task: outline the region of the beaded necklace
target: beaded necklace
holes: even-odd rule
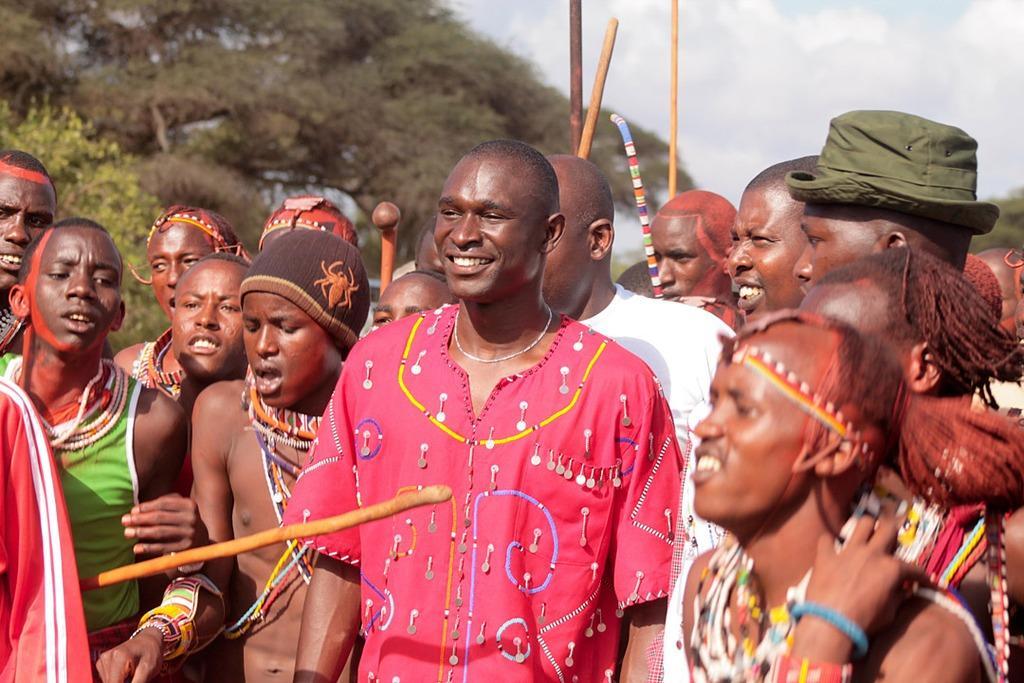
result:
[[[249,417],[254,429],[272,444],[282,443],[300,451],[308,451],[315,439],[320,420],[319,416],[311,416],[283,409],[273,408],[265,404],[251,381],[247,381],[248,387],[248,409]]]
[[[24,321],[14,315],[10,308],[4,308],[0,313],[0,354],[6,353],[10,344],[23,327]]]
[[[757,591],[753,586],[753,561],[732,536],[727,537],[715,551],[700,578],[694,603],[695,626],[690,637],[690,653],[693,680],[697,683],[724,683],[737,680],[764,680],[774,660],[788,650],[794,623],[790,616],[790,607],[803,599],[810,576],[809,571],[799,584],[787,590],[786,603],[764,612]],[[737,621],[739,639],[733,632],[733,618]]]
[[[301,472],[301,467],[295,465],[277,452],[277,443],[283,443],[304,454],[312,445],[320,418],[290,411],[275,409],[265,404],[251,382],[247,382],[247,400],[249,417],[260,449],[265,480],[279,523],[281,523],[291,493],[284,476],[285,471],[295,479]],[[264,620],[275,600],[289,583],[289,578],[296,570],[308,586],[311,579],[315,552],[296,541],[291,541],[272,571],[260,595],[239,619],[225,630],[225,638],[234,639],[242,637],[256,624]]]
[[[137,380],[141,381],[147,388],[157,389],[171,397],[177,399],[180,395],[182,382],[185,375],[184,370],[166,371],[162,369],[166,355],[171,348],[172,330],[169,328],[154,341],[145,344],[136,362],[133,374]]]
[[[1000,682],[1008,677],[1010,632],[1005,553],[1005,515],[978,510],[975,525],[951,548],[945,549],[945,556],[951,558],[948,562],[934,563],[930,575],[940,589],[951,590],[959,586],[968,573],[983,557],[987,558],[987,582],[990,592],[990,607],[994,641],[994,666],[991,670]],[[929,562],[947,537],[951,537],[959,526],[959,520],[955,518],[956,511],[946,511],[915,498],[899,534],[896,555],[902,560],[928,569]],[[865,493],[857,507],[878,506],[878,497],[886,495],[884,491],[877,489]],[[938,604],[948,607],[948,602]]]
[[[795,622],[790,618],[793,605],[803,600],[811,572],[795,587],[788,588],[786,603],[769,611],[767,617],[760,608],[758,595],[751,587],[753,576],[753,562],[730,535],[716,551],[700,577],[694,601],[695,624],[690,637],[690,656],[692,663],[692,679],[697,683],[725,683],[736,680],[765,680],[774,662],[790,649]],[[988,646],[977,622],[952,589],[937,590],[925,587],[916,587],[912,594],[947,610],[963,622],[978,650],[988,681],[1002,683],[1008,680],[1009,639],[1007,594],[1002,519],[990,519],[990,568],[994,627],[996,646],[994,650]],[[739,641],[733,633],[733,611],[738,624]],[[751,637],[753,624],[758,627],[759,641]]]
[[[59,453],[69,453],[83,450],[99,441],[113,429],[124,410],[128,397],[128,375],[109,359],[102,359],[98,373],[87,384],[78,401],[78,406],[72,418],[52,425],[43,418],[42,422],[52,448]],[[22,368],[22,358],[15,358],[10,364],[12,374],[20,384]]]

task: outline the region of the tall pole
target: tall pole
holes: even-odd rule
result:
[[[612,17],[607,24],[601,55],[599,61],[579,147],[576,152],[576,156],[585,159],[589,158],[603,97],[603,93],[615,42],[618,25],[618,20]]]
[[[582,107],[583,88],[582,79],[582,21],[581,0],[569,0],[570,50],[570,117],[571,153],[575,154],[580,142],[583,124]]]
[[[679,23],[679,0],[672,0],[671,19],[671,46],[670,121],[669,158],[668,198],[670,200],[676,196],[677,190],[677,150],[678,116],[678,89]]]

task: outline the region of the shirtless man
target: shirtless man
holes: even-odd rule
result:
[[[106,230],[88,219],[70,218],[55,225],[29,247],[11,295],[12,310],[28,324],[23,357],[11,360],[6,374],[23,387],[43,417],[68,505],[78,569],[82,578],[135,561],[137,554],[160,554],[189,548],[200,534],[192,502],[170,493],[187,445],[187,427],[182,409],[172,400],[155,391],[143,389],[122,370],[102,357],[105,340],[123,321],[124,309],[120,293],[123,260]],[[93,662],[102,651],[128,639],[135,628],[137,614],[150,600],[149,585],[160,591],[166,580],[156,577],[151,581],[123,583],[85,593],[83,600]]]
[[[214,253],[203,258],[182,275],[177,285],[172,322],[172,353],[185,372],[178,401],[188,416],[192,415],[194,403],[201,392],[216,382],[243,379],[247,368],[243,344],[240,293],[240,286],[249,265],[243,258],[229,253]]]
[[[150,286],[155,299],[169,321],[173,320],[173,312],[176,288],[184,273],[206,255],[219,252],[246,254],[230,223],[217,213],[197,207],[174,205],[165,210],[155,221],[148,234],[146,256],[151,275],[148,280],[144,280],[132,269],[133,275],[141,282]],[[132,345],[120,351],[115,357],[115,362],[148,388],[157,389],[175,399],[179,396],[185,372],[172,352],[172,327],[168,329],[155,340]]]
[[[258,255],[241,286],[245,349],[251,370],[248,380],[219,382],[200,395],[194,411],[192,455],[196,474],[194,493],[213,542],[222,541],[279,526],[292,487],[307,458],[307,452],[350,347],[354,344],[369,311],[369,286],[357,248],[328,232],[300,230],[280,234]],[[223,589],[227,603],[226,632],[204,653],[208,681],[291,681],[302,610],[315,553],[300,546],[282,544],[207,565],[204,572]],[[324,276],[322,267],[341,275],[326,288],[318,284]],[[331,298],[349,292],[348,299]]]

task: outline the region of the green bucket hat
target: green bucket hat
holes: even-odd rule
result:
[[[998,205],[977,201],[977,142],[961,129],[900,112],[888,111],[852,111],[832,119],[827,140],[821,152],[816,173],[796,171],[787,174],[787,184],[794,199],[812,204],[847,204],[882,208],[966,227],[976,234],[984,234],[992,229],[999,215]]]

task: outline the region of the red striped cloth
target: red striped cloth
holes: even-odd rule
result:
[[[39,419],[27,396],[15,385],[0,379],[0,507],[4,530],[0,536],[0,681],[39,681],[47,683],[85,683],[92,680],[80,591],[67,514],[54,462]]]

